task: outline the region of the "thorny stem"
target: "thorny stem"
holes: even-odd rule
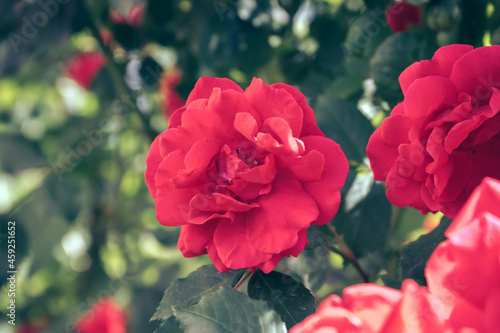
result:
[[[333,252],[338,254],[345,260],[351,263],[357,271],[361,277],[364,283],[369,283],[369,277],[367,273],[363,270],[354,254],[352,252],[335,229],[331,224],[327,224],[327,226],[334,236],[341,249],[338,249],[331,245],[327,245],[327,248]]]
[[[93,36],[98,42],[106,58],[106,68],[108,71],[120,96],[127,96],[135,101],[134,95],[135,95],[125,83],[123,79],[124,75],[114,60],[112,52],[109,47],[104,44],[98,29],[93,19],[92,15],[85,2],[85,0],[80,0],[81,9],[86,19],[87,25]],[[136,113],[139,117],[146,133],[150,140],[154,141],[158,134],[150,125],[150,120],[148,116],[141,112],[135,103],[133,103],[132,111]]]
[[[235,289],[237,290],[253,273],[250,271],[248,271],[246,275],[240,280],[234,288]]]

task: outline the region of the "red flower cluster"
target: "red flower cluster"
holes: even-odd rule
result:
[[[78,333],[126,333],[127,320],[125,314],[111,298],[103,298],[94,304],[89,311],[85,315],[78,319],[74,326]]]
[[[158,222],[167,226],[182,226],[178,247],[186,258],[208,254],[220,272],[241,268],[259,269],[270,272],[284,256],[297,256],[308,242],[306,233],[310,224],[323,225],[332,219],[340,204],[340,189],[344,184],[348,170],[348,162],[339,145],[326,137],[316,126],[314,114],[301,93],[291,86],[279,83],[269,86],[255,78],[245,92],[231,80],[218,78],[201,77],[189,96],[185,106],[177,110],[170,118],[169,128],[155,139],[151,147],[147,159],[146,182],[155,202]]]
[[[66,76],[72,79],[85,89],[89,89],[93,81],[97,75],[100,70],[105,66],[106,62],[106,58],[102,53],[98,52],[79,52],[74,55],[68,62],[65,70]]]
[[[500,178],[500,87],[500,46],[483,47],[475,49],[467,45],[450,45],[439,49],[431,59],[415,63],[409,67],[400,75],[399,80],[405,99],[393,109],[391,114],[373,134],[368,144],[367,152],[376,180],[386,180],[387,196],[392,203],[398,207],[411,206],[418,209],[423,213],[440,211],[449,217],[454,218],[474,189],[484,177]]]
[[[411,5],[403,1],[392,2],[387,8],[385,14],[386,20],[393,32],[403,32],[407,31],[410,25],[419,25],[421,22],[421,7],[419,6]]]
[[[487,177],[475,191],[463,209],[446,232],[447,240],[440,244],[431,257],[426,266],[426,276],[429,288],[419,286],[412,280],[404,281],[401,291],[372,284],[363,284],[344,288],[343,299],[336,295],[329,296],[320,306],[316,312],[291,329],[290,333],[348,332],[353,333],[398,333],[403,332],[426,333],[497,333],[500,326],[500,182]]]

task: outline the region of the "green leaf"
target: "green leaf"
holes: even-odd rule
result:
[[[285,325],[280,319],[278,314],[269,308],[265,302],[253,300],[242,293],[232,288],[225,287],[221,287],[217,291],[203,296],[198,304],[190,306],[174,306],[175,315],[186,333],[246,333],[268,332],[285,333],[286,331]]]
[[[384,186],[374,182],[371,172],[370,173],[358,174],[352,185],[343,199],[340,209],[333,221],[334,225],[339,233],[342,235],[345,242],[358,258],[379,248],[383,244],[390,226],[391,212],[391,204],[386,198]]]
[[[183,333],[183,331],[180,327],[180,323],[176,320],[175,316],[171,316],[158,327],[154,332],[155,333]]]
[[[453,220],[444,216],[437,227],[429,233],[421,236],[415,241],[407,245],[403,250],[400,258],[401,276],[402,280],[409,278],[413,279],[422,285],[426,285],[425,270],[426,264],[431,255],[439,244],[446,239],[444,233]]]
[[[321,96],[314,108],[319,127],[322,129],[326,136],[332,139],[336,142],[341,145],[344,152],[349,160],[355,160],[361,163],[366,155],[365,151],[369,139],[374,129],[369,121],[357,108],[354,104],[340,100],[336,98]]]
[[[315,312],[316,306],[314,298],[310,291],[303,285],[288,275],[273,271],[266,275],[261,271],[257,270],[250,279],[248,285],[248,294],[252,299],[263,300],[280,315],[282,320],[286,323],[287,328],[289,329],[302,321],[308,316]]]
[[[164,296],[151,320],[161,319],[165,320],[173,315],[172,306],[179,305],[188,306],[198,303],[202,296],[216,290],[221,286],[233,287],[239,281],[243,274],[244,270],[232,270],[226,273],[221,273],[212,265],[207,265],[201,267],[194,272],[190,274],[185,278],[174,281],[165,291]]]

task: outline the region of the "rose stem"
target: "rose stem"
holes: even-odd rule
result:
[[[341,250],[336,248],[333,246],[327,245],[327,248],[333,252],[338,254],[345,260],[349,261],[355,268],[358,272],[365,284],[369,282],[369,275],[364,272],[357,259],[349,248],[345,243],[332,225],[328,223],[327,226],[334,236],[336,241],[341,246]]]
[[[246,275],[240,280],[234,288],[235,289],[237,290],[252,274],[251,270],[250,272],[249,270]]]

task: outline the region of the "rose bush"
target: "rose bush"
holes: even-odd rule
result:
[[[450,45],[439,49],[431,60],[426,60],[415,63],[406,69],[399,78],[405,100],[397,105],[370,138],[367,148],[367,152],[376,180],[386,181],[387,196],[392,203],[399,207],[410,206],[419,209],[422,213],[442,211],[447,217],[454,217],[463,205],[474,189],[484,177],[500,178],[500,113],[500,61],[500,46],[482,47],[475,49],[467,45]]]
[[[430,291],[441,300],[446,310],[451,325],[455,328],[467,327],[476,329],[480,332],[498,332],[500,324],[500,182],[487,177],[476,189],[463,209],[444,234],[449,238],[438,246],[429,260],[426,267],[426,276]]]
[[[314,113],[299,90],[285,84],[267,85],[255,78],[245,91],[229,79],[201,77],[183,107],[177,110],[169,119],[169,128],[154,140],[147,158],[146,182],[155,202],[158,222],[167,226],[182,226],[178,246],[185,257],[208,255],[220,272],[241,268],[260,269],[265,272],[271,271],[284,256],[297,256],[308,242],[306,232],[311,224],[322,225],[330,221],[338,209],[340,201],[340,189],[344,184],[348,170],[348,162],[339,145],[326,137],[316,125]]]
[[[401,291],[383,286],[372,284],[362,284],[348,287],[343,290],[343,299],[336,295],[331,295],[325,299],[314,314],[308,317],[302,322],[291,329],[290,333],[375,333],[417,332],[436,333],[443,333],[448,326],[446,322],[441,317],[439,311],[439,302],[432,297],[426,287],[421,287],[415,282],[411,280],[405,280]]]
[[[122,309],[110,298],[103,298],[95,303],[85,315],[78,319],[74,326],[75,326],[76,332],[81,333],[126,333],[127,319]]]

